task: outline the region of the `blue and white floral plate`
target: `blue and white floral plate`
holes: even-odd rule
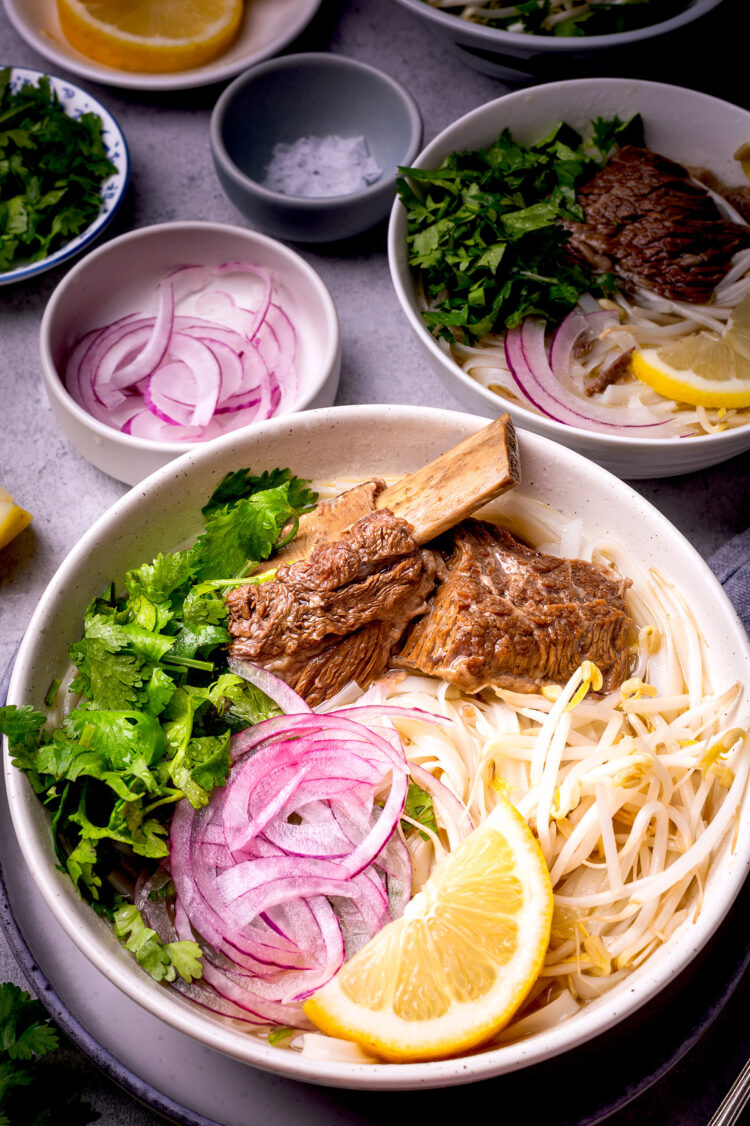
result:
[[[117,169],[104,183],[101,188],[102,206],[98,216],[87,228],[52,254],[38,261],[27,261],[7,271],[0,271],[0,286],[25,280],[62,263],[76,255],[100,236],[117,212],[124,198],[129,180],[130,166],[128,147],[123,133],[114,117],[94,96],[65,79],[48,75],[52,88],[56,93],[66,114],[76,118],[87,112],[95,113],[102,119],[103,137],[108,156]],[[45,72],[23,67],[12,67],[10,85],[14,91],[26,83],[36,84]]]

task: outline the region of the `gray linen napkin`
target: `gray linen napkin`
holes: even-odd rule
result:
[[[748,633],[750,633],[750,527],[744,532],[738,534],[724,544],[708,559],[708,563],[732,602]]]

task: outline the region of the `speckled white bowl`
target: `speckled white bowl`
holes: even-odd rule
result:
[[[63,110],[68,116],[76,118],[85,113],[94,113],[102,120],[102,136],[107,153],[116,170],[102,183],[100,192],[102,201],[99,214],[89,226],[45,258],[38,261],[22,262],[8,270],[0,271],[0,286],[22,282],[70,260],[92,244],[101,235],[117,213],[126,193],[130,176],[130,160],[126,139],[116,119],[99,100],[67,79],[24,67],[11,67],[10,88],[15,91],[27,82],[36,85],[43,76],[49,78],[51,88],[57,95]]]
[[[52,410],[65,435],[89,461],[116,479],[132,485],[198,443],[155,441],[120,432],[94,418],[70,396],[62,381],[65,361],[75,343],[89,330],[107,324],[131,312],[151,311],[156,284],[170,271],[182,265],[214,265],[241,259],[270,270],[278,300],[289,316],[297,333],[296,367],[298,388],[293,411],[332,405],[338,386],[341,362],[340,327],[334,302],[322,279],[304,259],[284,245],[258,232],[219,223],[191,221],[159,224],[127,232],[87,256],[66,274],[50,298],[41,321],[40,346],[44,382]]]
[[[120,582],[128,569],[185,541],[200,528],[200,507],[226,471],[249,465],[256,471],[281,464],[312,480],[411,472],[483,425],[486,420],[475,416],[414,407],[365,406],[314,411],[271,421],[255,430],[230,435],[191,452],[135,487],[96,522],[65,560],[42,597],[19,650],[9,690],[8,703],[41,705],[50,683],[68,664],[68,646],[79,637],[84,610],[111,579]],[[285,1077],[336,1087],[397,1090],[458,1085],[515,1071],[572,1049],[633,1014],[685,968],[721,923],[750,869],[750,797],[746,794],[731,851],[723,849],[706,882],[702,908],[626,980],[558,1026],[522,1041],[455,1060],[415,1064],[355,1064],[311,1059],[266,1044],[159,986],[138,967],[102,920],[78,896],[69,878],[58,870],[47,816],[24,776],[9,764],[6,752],[6,784],[14,829],[34,880],[52,913],[90,961],[129,997],[174,1028],[227,1055]],[[678,580],[709,646],[711,674],[716,689],[740,679],[750,687],[750,643],[723,590],[693,548],[658,511],[623,482],[560,445],[525,431],[519,435],[523,494],[544,501],[581,520],[592,533],[608,533],[627,542],[642,565],[659,567]]]
[[[743,183],[742,170],[732,155],[750,136],[750,111],[701,93],[665,84],[617,78],[593,78],[551,83],[508,94],[473,110],[442,131],[416,158],[415,167],[435,168],[453,151],[477,149],[493,143],[505,127],[524,144],[538,139],[561,120],[582,131],[596,116],[627,118],[637,113],[643,114],[647,145],[674,160],[711,169],[727,183]],[[406,212],[399,200],[392,210],[388,236],[388,249],[391,277],[400,306],[426,357],[443,383],[464,407],[493,418],[509,409],[517,426],[551,438],[584,454],[619,476],[630,479],[668,477],[699,470],[721,462],[750,449],[750,424],[720,433],[688,439],[674,438],[644,439],[586,431],[560,423],[540,413],[501,398],[464,372],[427,328],[420,312],[415,281],[407,261]]]

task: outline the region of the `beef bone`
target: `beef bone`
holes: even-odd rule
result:
[[[380,481],[368,481],[349,490],[333,500],[321,503],[314,511],[301,516],[298,535],[274,557],[278,563],[289,563],[305,558],[320,544],[338,539],[342,533],[364,515],[376,509],[387,509],[410,524],[417,544],[425,544],[518,483],[520,479],[520,465],[516,435],[510,416],[506,413],[420,469],[389,486]]]

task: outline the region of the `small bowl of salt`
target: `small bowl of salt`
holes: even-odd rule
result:
[[[211,147],[218,178],[231,201],[250,222],[273,237],[300,242],[333,242],[360,234],[386,218],[393,204],[398,167],[409,165],[419,151],[422,134],[421,114],[410,92],[383,71],[350,58],[328,53],[307,53],[278,57],[253,67],[234,80],[218,98],[211,117]]]

